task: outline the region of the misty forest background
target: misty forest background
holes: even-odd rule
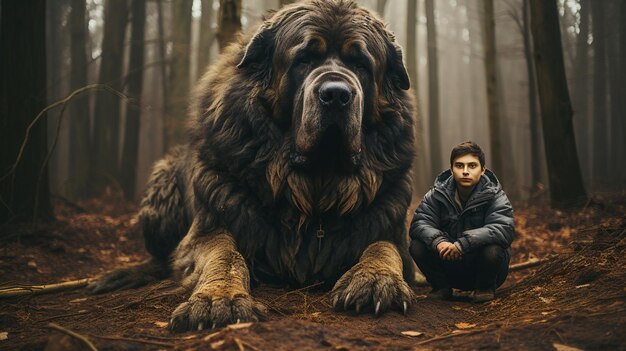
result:
[[[380,13],[404,49],[404,59],[418,99],[419,117],[417,139],[419,152],[415,164],[416,196],[420,196],[428,189],[435,175],[448,167],[449,149],[461,142],[474,139],[487,153],[487,167],[494,169],[512,199],[524,203],[549,202],[556,207],[583,206],[591,193],[626,191],[626,66],[626,0],[363,0],[357,2]],[[271,0],[32,0],[27,2],[2,0],[0,8],[0,97],[0,222],[52,217],[51,197],[71,202],[108,193],[122,194],[128,200],[139,200],[153,164],[172,146],[184,141],[188,91],[240,29],[244,31],[260,21],[267,10],[276,9],[290,1]]]

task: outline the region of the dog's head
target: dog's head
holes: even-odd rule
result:
[[[296,169],[306,169],[330,164],[334,169],[353,170],[360,166],[364,131],[369,125],[381,122],[383,109],[392,102],[393,97],[398,90],[408,90],[409,79],[402,61],[401,50],[383,24],[374,14],[350,1],[310,1],[285,7],[266,20],[248,43],[238,66],[261,81],[275,120],[282,128],[293,132],[291,163]]]

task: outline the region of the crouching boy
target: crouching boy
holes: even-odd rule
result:
[[[450,168],[437,177],[433,187],[425,196],[415,212],[410,229],[411,242],[410,249],[413,258],[432,287],[431,297],[443,299],[452,298],[452,288],[474,292],[471,299],[475,302],[485,302],[495,299],[495,289],[503,284],[507,276],[510,257],[510,246],[515,234],[512,206],[493,172],[485,168],[485,155],[477,144],[470,141],[461,144],[453,148],[450,158]]]

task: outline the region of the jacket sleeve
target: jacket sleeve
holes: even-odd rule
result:
[[[513,213],[513,209],[504,191],[500,189],[493,201],[487,209],[485,215],[485,223],[483,227],[465,231],[459,237],[458,241],[464,253],[469,252],[479,247],[492,244],[496,244],[506,248],[510,246],[515,236],[515,231]]]
[[[439,206],[433,196],[434,194],[434,189],[431,189],[424,197],[422,201],[416,210],[410,226],[410,236],[412,240],[420,240],[433,250],[436,251],[437,244],[441,243],[443,241],[449,241],[445,233],[439,229],[441,227]]]

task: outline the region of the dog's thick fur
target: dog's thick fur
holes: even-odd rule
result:
[[[410,169],[414,151],[413,111],[408,78],[398,45],[377,16],[349,1],[318,1],[293,4],[273,13],[251,37],[231,46],[203,77],[191,99],[193,124],[189,144],[178,148],[156,164],[138,215],[151,260],[137,267],[116,271],[91,286],[94,293],[135,286],[168,276],[172,269],[192,292],[190,298],[173,312],[170,326],[175,331],[213,327],[241,321],[257,320],[265,309],[250,296],[250,279],[299,287],[321,281],[332,288],[331,299],[337,309],[369,309],[377,314],[393,306],[406,312],[413,296],[404,278],[412,279],[413,275],[404,222],[411,197]]]

